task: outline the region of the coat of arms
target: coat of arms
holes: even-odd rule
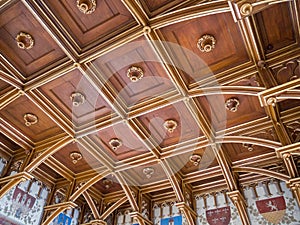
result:
[[[266,220],[274,224],[279,224],[283,217],[284,217],[286,209],[286,205],[285,200],[282,196],[280,197],[271,198],[257,201],[256,200],[256,205],[259,212]]]
[[[206,212],[206,216],[207,220],[210,225],[228,225],[230,221],[231,217],[231,213],[230,208],[229,206],[225,207],[215,209],[207,210]]]
[[[70,225],[72,220],[72,218],[64,213],[60,213],[58,216],[58,217],[55,218],[52,224],[55,225]]]
[[[16,187],[13,194],[12,201],[12,213],[15,217],[19,219],[23,217],[24,216],[28,215],[28,212],[31,210],[35,203],[36,199],[36,198],[32,196],[27,192],[23,191],[23,190]]]

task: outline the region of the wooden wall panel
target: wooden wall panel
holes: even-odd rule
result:
[[[93,63],[98,70],[98,74],[104,75],[106,81],[116,89],[117,95],[123,99],[128,107],[129,106],[145,101],[174,89],[171,81],[156,55],[148,42],[145,38],[140,38],[123,46],[97,59]],[[144,73],[143,79],[133,82],[127,77],[127,70],[132,66],[140,67]]]
[[[224,13],[202,17],[170,25],[161,29],[160,34],[163,40],[178,44],[179,46],[168,45],[169,51],[176,66],[183,70],[182,74],[187,84],[190,84],[196,82],[213,74],[219,73],[228,69],[239,65],[245,62],[249,61],[248,55],[238,26],[233,20],[231,13]],[[197,47],[198,38],[206,34],[212,35],[216,40],[215,48],[210,52],[201,52]]]
[[[180,102],[175,104],[159,109],[141,116],[138,118],[141,122],[143,126],[147,129],[150,134],[162,148],[178,144],[185,141],[203,136],[202,132],[194,119],[183,102]],[[173,120],[177,122],[177,126],[175,130],[170,134],[164,127],[164,122],[167,120]]]
[[[233,162],[236,161],[245,159],[257,156],[261,154],[264,154],[273,152],[276,150],[260,146],[252,145],[252,149],[247,146],[243,146],[242,142],[241,144],[222,144],[223,149],[227,152],[227,154]]]
[[[0,111],[0,116],[2,117],[12,125],[17,128],[20,132],[30,139],[35,142],[44,140],[62,133],[62,130],[42,111],[32,102],[25,96],[21,96],[11,104],[8,105]],[[38,117],[38,122],[30,126],[26,126],[24,118],[23,119],[25,113],[32,113]]]
[[[296,25],[292,18],[293,18],[293,13],[290,8],[289,3],[285,3],[277,4],[255,15],[255,18],[259,26],[259,31],[263,45],[263,48],[266,54],[277,50],[297,42],[297,38],[299,41],[299,34],[297,34]]]
[[[217,130],[221,130],[241,124],[252,121],[259,118],[265,117],[266,115],[264,108],[260,106],[260,104],[257,97],[252,96],[238,95],[212,95],[210,96],[197,98],[205,113],[207,115],[213,126]],[[237,98],[239,102],[239,105],[236,112],[233,112],[225,109],[225,102],[231,98]]]
[[[144,6],[145,10],[150,17],[151,17],[160,13],[168,9],[169,8],[174,7],[179,4],[185,1],[183,0],[144,0],[146,1],[141,1],[141,4]]]
[[[75,40],[78,45],[82,48],[95,41],[99,39],[107,40],[108,38],[112,37],[134,25],[136,23],[130,13],[122,3],[121,1],[114,1],[106,0],[96,1],[97,5],[95,11],[90,14],[84,14],[78,9],[76,5],[76,1],[63,0],[55,1],[49,0],[45,0],[45,2],[53,11],[55,15],[60,21]]]
[[[62,111],[66,114],[69,120],[73,121],[76,126],[82,125],[85,123],[92,122],[102,117],[109,115],[112,111],[110,107],[89,82],[81,73],[79,70],[74,70],[42,86],[40,89],[44,95],[58,107]],[[82,93],[85,98],[85,100],[83,104],[76,107],[72,104],[71,95],[76,92]]]
[[[90,136],[95,143],[99,146],[103,148],[108,155],[115,161],[119,161],[133,157],[144,153],[148,151],[144,145],[142,143],[129,128],[126,124],[121,123],[102,130],[94,134],[90,135]],[[109,141],[115,138],[119,139],[122,143],[120,147],[115,150],[114,151],[110,145],[109,146]]]
[[[55,158],[68,168],[73,172],[76,174],[79,173],[97,168],[101,167],[103,165],[97,161],[87,150],[78,144],[76,143],[71,143],[58,151],[52,156]],[[69,154],[73,152],[76,152],[81,153],[83,158],[82,159],[77,161],[77,163],[73,163],[71,158]]]
[[[22,72],[25,77],[29,77],[35,73],[40,73],[43,68],[48,67],[54,67],[60,59],[64,58],[65,54],[46,31],[42,27],[21,1],[16,1],[16,3],[11,5],[7,10],[0,12],[0,47],[2,52],[8,59],[12,61],[16,68]],[[34,44],[32,48],[27,50],[18,48],[17,43],[15,39],[19,32],[24,32],[30,34],[34,40]]]

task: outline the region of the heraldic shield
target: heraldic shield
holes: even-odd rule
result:
[[[271,198],[257,201],[256,200],[256,205],[259,212],[266,220],[274,224],[279,224],[283,217],[284,217],[286,209],[286,205],[285,200],[282,196],[280,197]]]
[[[225,207],[209,210],[206,211],[206,216],[207,220],[210,225],[228,225],[230,221],[231,217],[230,207],[228,206],[226,207]]]

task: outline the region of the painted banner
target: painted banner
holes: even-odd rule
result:
[[[279,224],[283,217],[284,217],[286,210],[286,205],[285,200],[283,196],[278,197],[272,198],[256,201],[256,205],[259,212],[266,220],[274,224]]]
[[[182,225],[182,216],[177,216],[173,217],[165,218],[161,219],[161,225]]]
[[[20,219],[23,215],[27,215],[34,205],[36,200],[37,199],[26,192],[16,187],[13,194],[12,201],[12,210],[14,217]]]
[[[206,216],[207,220],[210,225],[228,225],[230,221],[231,217],[231,214],[230,207],[228,206],[224,207],[215,209],[207,210],[206,212]]]
[[[8,219],[1,216],[0,217],[0,224],[3,225],[21,225],[19,223],[13,222]]]
[[[54,218],[53,225],[71,225],[72,218],[64,213],[60,213],[55,219]]]

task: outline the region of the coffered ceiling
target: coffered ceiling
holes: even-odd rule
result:
[[[105,199],[124,192],[131,203],[132,192],[143,193],[158,199],[164,193],[178,199],[184,185],[194,193],[205,193],[211,190],[232,189],[230,184],[235,181],[237,186],[271,177],[273,173],[288,179],[298,177],[299,161],[300,115],[300,69],[299,20],[300,2],[296,0],[240,1],[166,0],[101,0],[95,1],[9,0],[0,2],[0,46],[1,50],[0,67],[0,154],[12,165],[19,159],[24,163],[20,170],[44,180],[47,184],[68,187],[70,180],[78,187],[94,178],[84,189],[94,196]],[[281,149],[288,149],[291,159],[289,165],[282,158]],[[237,178],[232,180],[228,173]]]

